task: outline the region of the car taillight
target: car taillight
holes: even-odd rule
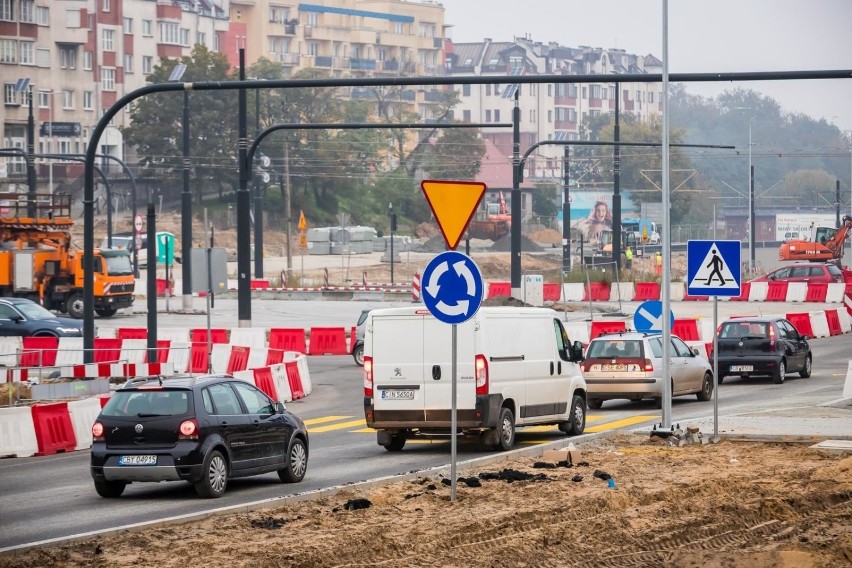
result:
[[[183,420],[179,426],[179,434],[178,438],[185,440],[187,439],[192,440],[198,439],[199,428],[196,420],[194,419]]]
[[[104,439],[103,437],[104,429],[102,424],[98,422],[95,422],[92,427],[92,436],[95,441],[103,441]]]
[[[373,359],[369,356],[365,356],[364,359],[363,369],[364,373],[364,397],[373,397]]]
[[[476,393],[476,395],[487,395],[489,391],[489,382],[488,367],[486,359],[484,355],[476,355],[475,360]]]
[[[768,327],[769,327],[770,350],[774,350],[775,348],[776,342],[775,340],[776,338],[774,326],[770,323]]]
[[[653,372],[654,368],[653,363],[651,359],[645,359],[644,362],[644,371],[647,372]]]

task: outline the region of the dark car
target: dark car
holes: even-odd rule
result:
[[[192,378],[141,378],[131,380],[113,393],[92,427],[91,472],[96,490],[102,497],[113,498],[120,496],[129,482],[189,481],[200,497],[215,498],[224,495],[229,479],[277,472],[281,481],[289,483],[300,482],[305,476],[308,460],[308,434],[303,422],[252,384],[226,375],[209,375]]]
[[[37,336],[70,337],[82,337],[83,322],[80,320],[57,316],[34,301],[23,298],[0,298],[0,336],[18,336],[22,337]]]
[[[743,377],[766,375],[771,376],[776,384],[783,383],[788,372],[798,372],[801,377],[807,378],[811,375],[813,357],[807,336],[801,335],[787,319],[775,317],[757,317],[753,318],[739,318],[725,321],[720,325],[718,341],[718,371],[720,384],[725,376],[736,375]]]
[[[750,280],[750,282],[800,282],[823,283],[843,283],[844,279],[842,271],[835,264],[825,263],[799,263],[777,269],[763,276]]]
[[[352,338],[353,343],[352,354],[356,364],[363,367],[364,363],[364,336],[367,317],[370,310],[362,310],[356,324],[356,333],[354,338]]]

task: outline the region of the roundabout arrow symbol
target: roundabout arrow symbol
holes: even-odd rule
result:
[[[463,277],[467,286],[467,296],[474,296],[476,289],[473,274],[465,261],[461,260],[453,264],[456,274]]]
[[[430,294],[433,297],[437,298],[440,288],[438,282],[441,276],[449,270],[449,263],[445,261],[436,266],[430,276],[429,282],[425,288],[426,292]]]
[[[448,316],[459,316],[467,313],[469,306],[469,301],[465,300],[461,300],[455,306],[451,306],[439,300],[435,307],[444,314]]]

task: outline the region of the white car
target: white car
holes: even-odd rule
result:
[[[600,336],[590,341],[582,368],[587,387],[589,409],[600,409],[605,400],[624,399],[638,401],[650,399],[655,401],[657,408],[661,408],[664,389],[662,374],[662,335],[633,332],[621,332]],[[677,336],[671,336],[671,352],[672,396],[695,394],[700,402],[711,400],[714,385],[712,368],[708,360],[700,355],[698,349],[693,349]]]

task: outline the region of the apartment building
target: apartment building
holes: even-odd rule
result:
[[[511,122],[516,91],[519,99],[521,144],[522,150],[541,140],[575,140],[579,138],[579,126],[586,117],[615,111],[616,83],[564,84],[513,84],[508,82],[494,85],[457,85],[461,102],[455,112],[455,118],[462,121],[488,123]],[[543,44],[526,37],[507,42],[496,42],[487,37],[483,42],[448,44],[447,75],[516,76],[550,74],[637,74],[662,72],[662,62],[652,55],[642,56],[628,54],[624,50],[583,47],[572,48],[553,43]],[[661,84],[655,83],[620,83],[620,111],[634,113],[642,121],[662,116]],[[563,148],[556,146],[543,146],[528,160],[525,177],[537,179],[561,177]],[[482,135],[508,156],[512,151],[512,128],[485,128]]]

